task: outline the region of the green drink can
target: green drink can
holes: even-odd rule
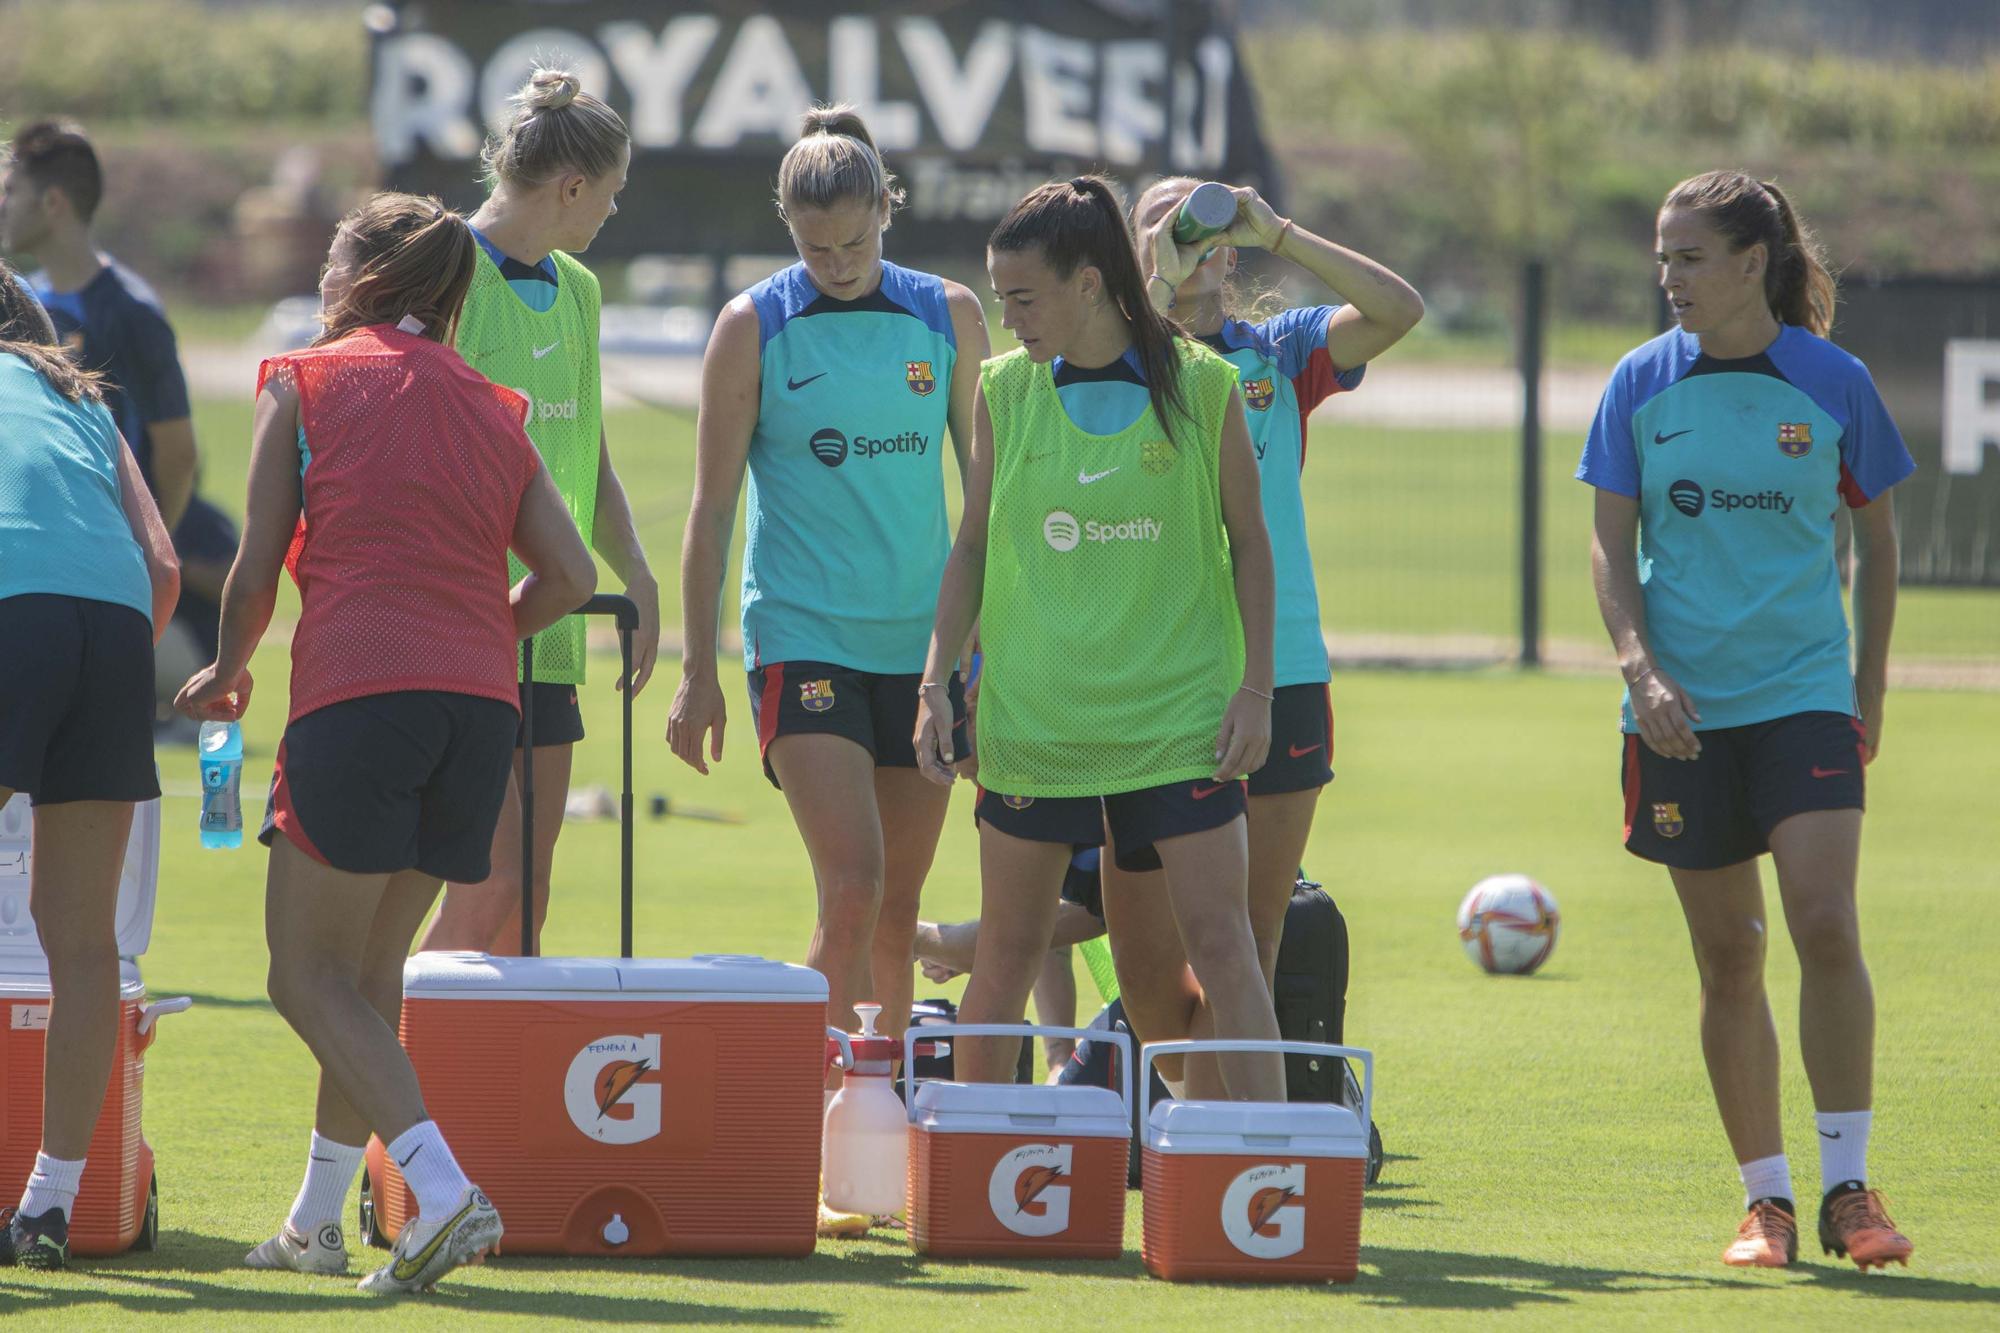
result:
[[[1172,234],[1177,244],[1188,245],[1199,243],[1226,231],[1236,220],[1238,209],[1236,197],[1230,187],[1217,182],[1207,182],[1198,186],[1185,198],[1173,226]]]

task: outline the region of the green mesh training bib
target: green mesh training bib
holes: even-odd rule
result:
[[[981,785],[1012,797],[1108,795],[1212,775],[1222,713],[1241,682],[1244,653],[1219,492],[1219,436],[1237,370],[1201,344],[1182,340],[1182,377],[1188,412],[1171,442],[1150,406],[1128,429],[1100,437],[1077,428],[1060,403],[1050,370],[1019,350],[983,363],[980,379],[994,430],[995,459],[980,626],[984,661],[977,734]]]
[[[588,547],[593,535],[602,418],[598,343],[600,287],[591,272],[564,252],[552,253],[558,272],[557,301],[545,312],[532,311],[514,292],[481,245],[474,277],[457,326],[456,347],[468,364],[493,381],[529,396],[528,432]],[[576,684],[585,680],[585,626],[582,616],[570,616],[535,636],[535,679],[542,682]],[[510,553],[509,578],[517,583],[529,571]]]

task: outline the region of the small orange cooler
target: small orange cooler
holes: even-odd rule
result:
[[[149,945],[157,882],[161,807],[156,799],[136,807],[117,899],[116,935],[120,957],[120,1020],[111,1076],[93,1136],[70,1223],[70,1248],[79,1255],[98,1256],[154,1247],[157,1238],[158,1192],[152,1152],[142,1133],[143,1054],[157,1035],[156,1017],[190,1007],[186,998],[148,1004],[136,957]],[[10,1205],[18,1198],[32,1170],[42,1130],[44,1039],[52,1000],[48,973],[31,914],[32,818],[28,797],[17,795],[0,808],[0,1016],[0,1200]]]
[[[1143,1260],[1153,1276],[1174,1280],[1352,1282],[1356,1275],[1372,1100],[1372,1055],[1356,1048],[1304,1042],[1180,1041],[1145,1046],[1140,1079],[1146,1079],[1156,1056],[1204,1050],[1265,1050],[1359,1060],[1364,1068],[1362,1106],[1357,1110],[1331,1103],[1259,1103],[1163,1100],[1155,1104],[1145,1124],[1143,1154]]]
[[[907,1102],[911,1124],[907,1202],[908,1233],[916,1252],[943,1257],[1024,1258],[1118,1258],[1122,1253],[1130,1122],[1130,1041],[1123,1033],[1027,1025],[927,1024],[920,1029],[925,1042],[951,1036],[1069,1035],[1117,1042],[1123,1094],[1088,1086],[974,1084],[934,1081],[916,1083]],[[917,1026],[906,1032],[904,1069],[913,1069]]]
[[[470,953],[419,953],[406,964],[401,1036],[421,1083],[426,1105],[468,1176],[491,1198],[502,1217],[508,1254],[800,1256],[815,1248],[827,987],[817,971],[753,957],[708,955],[685,959],[512,958]],[[377,1140],[370,1143],[362,1232],[373,1243],[393,1236],[415,1212],[415,1201]]]

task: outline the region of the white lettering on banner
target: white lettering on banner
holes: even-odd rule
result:
[[[1942,426],[1942,463],[1947,474],[1976,476],[1982,469],[1986,445],[2000,446],[2000,340],[1952,339],[1946,342]]]
[[[1026,25],[1020,30],[1020,69],[1025,109],[1026,138],[1035,150],[1088,158],[1098,154],[1097,130],[1090,120],[1095,50],[1090,42]]]
[[[466,114],[476,75],[471,61],[448,39],[429,33],[404,33],[381,42],[370,106],[378,155],[384,163],[399,163],[414,156],[421,141],[437,154],[451,159],[476,156],[483,140],[479,129]]]
[[[829,71],[830,101],[852,103],[868,125],[879,152],[897,152],[915,147],[920,139],[917,108],[909,102],[885,102],[880,100],[879,37],[877,21],[867,18],[845,17],[832,20],[829,25]]]
[[[627,22],[608,24],[599,32],[611,60],[632,99],[628,123],[635,144],[641,147],[677,147],[683,135],[682,103],[687,88],[720,31],[720,22],[711,15],[688,15],[669,20],[655,42],[642,24]]]
[[[707,103],[693,130],[693,142],[699,147],[717,149],[733,147],[748,134],[766,134],[789,143],[796,135],[800,117],[812,104],[813,96],[778,20],[767,16],[754,16],[743,22],[709,93]]]
[[[1159,97],[1148,93],[1148,86],[1163,83],[1167,64],[1165,48],[1155,41],[1134,40],[1107,43],[1103,55],[1103,88],[1099,118],[1103,155],[1108,159],[1125,165],[1144,161],[1147,143],[1160,140],[1166,132],[1166,113]]]
[[[594,42],[586,35],[567,29],[549,27],[526,30],[506,40],[490,57],[480,79],[480,110],[487,126],[497,129],[507,123],[516,109],[510,100],[517,94],[535,64],[547,63],[571,70],[579,77],[583,90],[604,98],[610,91],[610,69]]]
[[[1210,170],[1226,161],[1233,54],[1227,38],[1212,33],[1197,41],[1190,60],[1170,64],[1165,44],[1151,37],[1084,38],[1035,25],[989,19],[979,24],[961,53],[936,18],[912,17],[890,22],[859,13],[826,18],[826,67],[809,80],[783,22],[768,15],[751,15],[729,30],[715,14],[681,14],[655,27],[631,20],[606,23],[592,36],[561,27],[536,27],[507,38],[477,67],[449,36],[418,31],[393,33],[377,42],[371,106],[380,159],[394,167],[425,151],[450,160],[477,156],[485,127],[504,123],[512,98],[537,59],[559,59],[579,74],[586,90],[620,101],[639,149],[735,150],[748,138],[790,143],[817,87],[859,106],[885,152],[929,148],[961,154],[980,148],[1011,85],[1018,87],[1024,152],[1037,155],[1137,165],[1164,139],[1175,170]],[[912,101],[882,99],[889,32],[917,96]],[[937,216],[996,216],[983,205],[959,201]],[[961,170],[1007,170],[1040,179],[1019,166],[982,165]],[[698,104],[689,91],[712,68]]]
[[[954,58],[949,40],[935,21],[922,18],[903,19],[897,26],[898,37],[918,88],[944,145],[957,152],[977,147],[1013,67],[1013,42],[1010,24],[990,20],[980,26],[962,65]]]
[[[922,221],[948,221],[966,219],[992,222],[1002,218],[1021,197],[1047,180],[1047,172],[1017,167],[984,168],[960,165],[947,158],[916,156],[901,159],[896,166],[912,182],[911,216]]]

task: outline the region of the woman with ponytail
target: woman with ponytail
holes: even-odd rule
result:
[[[478,251],[466,222],[433,199],[383,193],[340,222],[321,282],[323,333],[310,349],[265,361],[260,371],[242,542],[224,588],[218,660],[185,684],[176,705],[199,720],[241,718],[251,702],[250,660],[274,612],[281,568],[289,568],[299,591],[288,713],[260,839],[271,850],[265,902],[271,1000],[321,1065],[315,1121],[305,1180],[279,1233],[246,1256],[249,1267],[340,1274],[348,1267],[340,1216],[371,1131],[383,1141],[417,1199],[418,1212],[396,1239],[388,1264],[361,1281],[364,1292],[414,1292],[492,1249],[502,1236],[499,1215],[465,1176],[424,1107],[414,1071],[397,1037],[404,961],[442,882],[484,880],[520,720],[514,647],[589,597],[596,569],[522,425],[527,400],[470,369],[450,346]],[[509,550],[530,572],[509,590]]]
[[[974,966],[959,1014],[967,1023],[1019,1022],[1048,940],[1073,845],[1103,843],[1124,868],[1165,870],[1165,908],[1210,1005],[1216,1037],[1276,1039],[1279,1032],[1248,919],[1244,775],[1262,767],[1269,746],[1273,673],[1272,561],[1235,368],[1154,309],[1118,203],[1107,181],[1089,175],[1033,190],[996,227],[988,243],[988,272],[1021,348],[982,367],[966,510],[940,592],[918,719],[917,750],[927,776],[948,785],[965,750],[951,735],[941,682],[977,620],[984,654],[978,741],[982,905]],[[1283,1101],[1283,1065],[1278,1055],[1238,1053],[1219,1062],[1228,1097]],[[961,1078],[1008,1081],[1013,1048],[997,1039],[966,1039],[957,1050]]]
[[[1656,221],[1660,280],[1678,325],[1624,357],[1608,385],[1576,475],[1596,489],[1592,560],[1597,598],[1626,682],[1622,780],[1626,849],[1667,867],[1689,928],[1702,989],[1700,1031],[1710,1079],[1745,1190],[1747,1214],[1722,1259],[1732,1266],[1784,1267],[1798,1256],[1797,1210],[1780,1125],[1778,1042],[1763,980],[1766,921],[1757,857],[1770,852],[1801,975],[1800,1044],[1815,1103],[1822,1183],[1819,1242],[1864,1268],[1907,1260],[1912,1250],[1868,1182],[1865,1154],[1872,1121],[1873,995],[1857,932],[1856,893],[1865,768],[1881,745],[1887,662],[1899,569],[1891,489],[1915,468],[1865,366],[1828,341],[1836,292],[1817,245],[1778,185],[1722,170],[1684,180],[1668,193]],[[1852,666],[1835,543],[1835,514],[1845,503],[1854,533]]]
[[[733,299],[718,318],[703,363],[695,486],[682,554],[683,674],[666,733],[674,754],[702,774],[721,757],[727,710],[718,677],[715,636],[728,537],[747,470],[750,488],[741,595],[743,658],[763,772],[784,794],[813,866],[819,914],[805,960],[829,980],[828,1024],[853,1031],[857,1000],[881,1004],[880,1030],[900,1037],[910,1016],[918,903],[946,813],[949,797],[922,779],[911,744],[920,678],[937,681],[962,719],[957,647],[939,675],[919,676],[949,541],[942,458],[947,429],[961,478],[967,471],[976,375],[989,347],[982,306],[965,286],[885,261],[882,242],[902,193],[852,107],[811,109],[778,169],[777,205],[801,260]],[[867,1219],[822,1212],[823,1233],[865,1230]]]
[[[623,120],[565,69],[537,68],[513,99],[515,113],[482,153],[491,194],[469,221],[475,245],[473,274],[456,336],[456,347],[474,369],[534,403],[526,428],[580,532],[615,574],[639,611],[631,679],[616,686],[637,693],[651,676],[658,645],[658,592],[603,430],[599,353],[600,290],[596,276],[572,255],[586,250],[616,208],[632,152]],[[521,681],[520,698],[532,693],[532,735],[518,744],[534,746],[533,938],[538,939],[546,915],[553,858],[567,801],[574,745],[584,734],[578,691],[585,679],[584,618],[569,614],[534,638],[534,682]],[[481,883],[451,883],[421,948],[513,954],[522,942],[519,756],[492,847],[492,874]],[[509,568],[516,579],[525,572],[517,561]]]

